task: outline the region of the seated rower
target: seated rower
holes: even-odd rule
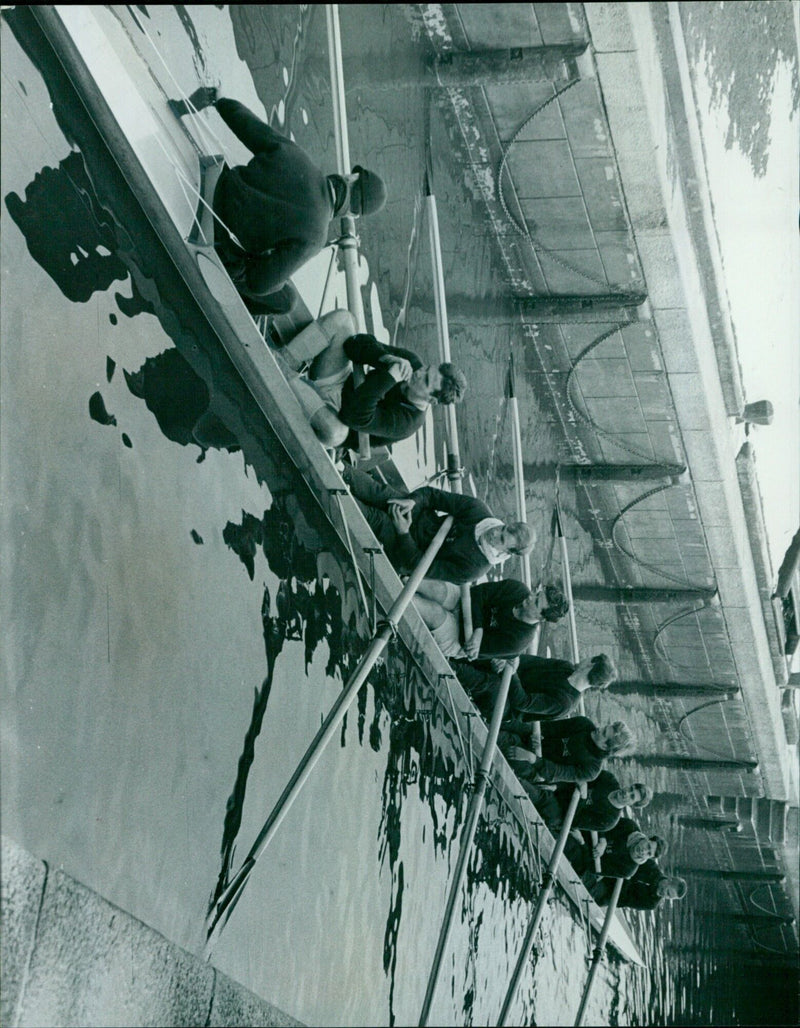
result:
[[[624,721],[618,721],[599,727],[587,717],[580,716],[567,719],[542,722],[541,738],[542,757],[520,745],[530,735],[506,729],[500,733],[500,745],[526,790],[530,791],[530,786],[563,782],[580,783],[594,780],[601,773],[606,757],[615,754],[619,755],[633,746],[634,735]],[[533,790],[532,796],[539,795],[539,790]]]
[[[572,828],[578,835],[577,842],[583,841],[579,836],[580,831],[608,832],[618,823],[626,806],[641,810],[651,802],[653,790],[644,783],[638,782],[623,788],[616,777],[605,769],[593,780],[580,786],[582,796],[573,819]],[[573,786],[561,785],[554,792],[543,790],[541,797],[535,804],[549,828],[556,831],[560,828],[573,793]]]
[[[529,553],[535,542],[534,531],[524,522],[504,522],[494,517],[488,507],[478,499],[429,487],[422,487],[409,494],[402,494],[379,483],[362,470],[344,467],[343,475],[367,520],[397,571],[402,574],[410,573],[417,565],[447,515],[452,514],[455,520],[426,577],[459,584],[473,582],[493,566],[501,564],[510,554],[520,555]]]
[[[630,879],[645,861],[663,856],[667,847],[666,840],[660,835],[646,836],[630,817],[622,817],[612,829],[602,835],[594,847],[584,846],[569,856],[570,861],[577,872],[583,875],[590,886],[596,885],[597,876],[590,863],[593,858],[600,858],[600,877]]]
[[[520,581],[507,579],[473,585],[470,590],[473,631],[471,638],[462,642],[460,625],[461,617],[460,591],[454,584],[432,580],[423,582],[414,598],[414,604],[447,658],[510,658],[522,653],[532,642],[537,626],[544,620],[555,622],[566,613],[569,607],[557,586],[539,587],[533,592]]]
[[[286,377],[323,446],[334,447],[344,444],[353,449],[358,449],[358,432],[368,433],[373,446],[386,445],[410,437],[423,426],[428,408],[433,405],[457,403],[463,399],[467,384],[464,374],[451,363],[424,365],[414,352],[381,344],[373,335],[358,332],[355,320],[347,310],[336,310],[325,315],[302,330],[276,354],[290,366]],[[360,386],[355,386],[353,364],[368,365],[371,369]],[[310,364],[306,377],[298,373],[306,362]]]
[[[356,165],[350,175],[324,174],[300,146],[276,131],[236,100],[218,97],[215,87],[200,87],[185,101],[169,101],[170,108],[177,118],[213,105],[226,124],[253,156],[247,164],[223,169],[214,193],[215,249],[252,314],[287,312],[293,303],[293,290],[287,284],[289,277],[327,245],[329,224],[332,218],[348,214],[364,216],[381,210],[386,200],[386,188],[380,176]]]
[[[682,877],[665,875],[661,870],[656,860],[652,858],[639,865],[632,877],[624,881],[618,902],[618,907],[643,910],[654,910],[664,901],[671,902],[685,898],[687,891],[687,883]],[[612,879],[601,878],[592,891],[593,898],[601,905],[607,905],[613,891],[614,883]]]
[[[517,730],[522,734],[530,734],[531,722],[560,719],[570,715],[578,705],[583,693],[591,688],[602,690],[615,680],[617,673],[614,664],[606,654],[597,654],[575,665],[567,661],[524,654],[518,658],[516,672],[512,678],[506,709],[507,728]],[[462,684],[484,713],[492,709],[500,684],[504,661],[480,661],[471,666],[458,663],[453,667]]]

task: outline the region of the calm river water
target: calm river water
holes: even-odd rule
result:
[[[2,27],[2,401],[3,831],[191,951],[199,949],[207,904],[227,871],[241,860],[369,637],[349,558],[334,538],[153,239],[33,29],[20,8],[4,15]],[[308,1024],[406,1024],[418,1018],[467,800],[465,755],[443,704],[431,705],[413,664],[398,645],[378,668],[258,866],[212,957],[219,968]],[[424,297],[427,256],[419,258],[421,190],[428,137],[442,210],[444,254],[456,293],[488,298],[502,286],[488,246],[464,209],[461,187],[423,90],[407,89],[374,107],[358,91],[349,94],[353,159],[395,169],[387,215],[361,234],[388,326],[400,343],[433,355],[432,309],[406,301],[414,288]],[[268,113],[323,163],[332,163],[332,131],[322,8],[139,7],[155,72],[168,92],[207,81]],[[432,1023],[488,1024],[496,1019],[536,891],[528,846],[497,801],[490,801],[431,1017]],[[595,992],[586,1023],[709,1021],[713,963],[690,957],[666,967],[661,939],[645,920],[640,927],[650,972],[608,963]],[[509,443],[501,395],[510,338],[484,338],[454,312],[460,359],[476,385],[462,418],[463,446],[479,492],[501,510],[513,504],[502,466]],[[585,977],[586,936],[575,911],[557,897],[546,913],[540,951],[522,989],[515,1020],[543,1025],[571,1022]],[[419,71],[422,49],[401,6],[343,8],[345,51],[365,64],[383,52]],[[560,449],[528,383],[524,413],[542,461],[556,459]],[[543,482],[530,509],[544,539],[552,502],[552,483]],[[675,916],[683,938],[704,939],[688,910]],[[133,32],[131,9],[118,9]]]

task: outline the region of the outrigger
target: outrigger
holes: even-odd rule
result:
[[[314,435],[261,331],[243,303],[214,250],[213,184],[224,159],[222,148],[198,118],[188,126],[171,116],[167,106],[168,90],[158,82],[164,68],[151,68],[138,39],[134,42],[117,10],[100,6],[61,6],[30,8],[145,215],[263,415],[312,490],[322,512],[354,558],[358,572],[395,633],[410,652],[424,676],[430,696],[439,695],[443,680],[455,702],[456,725],[484,755],[479,773],[505,803],[525,839],[530,824],[536,825],[540,857],[555,882],[603,935],[596,954],[607,939],[622,957],[641,966],[643,962],[625,921],[598,908],[567,862],[557,859],[564,842],[552,837],[501,754],[494,753],[491,736],[412,604],[405,605],[414,590],[403,587],[332,461]],[[324,307],[331,268],[324,253],[294,277],[294,284],[310,311]],[[349,298],[360,297],[355,235],[345,227]],[[334,76],[342,74],[337,53],[338,18],[335,5],[327,5]],[[226,891],[228,916],[254,863],[254,859],[243,877],[241,868]],[[339,126],[344,125],[344,92],[333,79]],[[224,922],[224,911],[216,908],[210,916],[210,933]]]

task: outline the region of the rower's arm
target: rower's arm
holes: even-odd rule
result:
[[[313,255],[315,251],[302,241],[289,239],[281,242],[274,247],[270,253],[254,257],[245,257],[244,283],[247,294],[257,299],[282,287],[297,268]]]
[[[218,112],[228,127],[240,141],[254,154],[272,152],[287,142],[287,138],[275,131],[239,101],[226,98],[219,98],[215,105]]]

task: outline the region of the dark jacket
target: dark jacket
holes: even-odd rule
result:
[[[381,344],[374,336],[364,333],[351,336],[344,344],[344,353],[355,365],[367,365],[374,369],[367,374],[362,384],[356,388],[352,375],[344,383],[339,419],[353,430],[347,440],[348,448],[358,449],[358,432],[369,433],[372,446],[384,445],[407,438],[420,429],[427,413],[413,404],[406,398],[403,388],[404,383],[398,383],[380,362],[387,355],[402,357],[410,361],[413,371],[423,366],[421,360],[410,351]]]
[[[580,693],[569,684],[568,679],[576,667],[570,662],[521,654],[517,673],[512,676],[506,708],[505,727],[522,735],[530,732],[530,723],[534,721],[548,721],[564,718],[574,710],[580,698]],[[484,713],[493,707],[501,679],[487,660],[478,660],[467,665],[463,662],[454,662],[454,668],[462,684]]]
[[[613,828],[604,834],[607,841],[607,847],[601,858],[601,872],[603,877],[629,879],[635,874],[639,866],[633,859],[628,849],[627,841],[631,833],[640,831],[637,824],[631,819],[627,817],[621,817]]]
[[[293,273],[326,245],[329,223],[334,214],[332,184],[338,177],[324,175],[298,145],[274,130],[238,101],[221,98],[216,103],[217,111],[234,134],[254,155],[248,164],[224,168],[214,194],[214,212],[241,244],[242,250],[218,227],[222,235],[220,255],[228,265],[231,253],[239,257],[242,267],[230,270],[235,282],[257,296],[280,288]]]
[[[477,499],[424,486],[408,494],[415,502],[412,512],[410,531],[406,534],[398,534],[387,511],[387,501],[398,496],[398,492],[380,484],[368,474],[358,469],[349,468],[342,473],[353,494],[360,503],[362,511],[393,565],[401,573],[410,573],[417,565],[447,514],[454,514],[454,522],[426,577],[460,584],[472,582],[488,571],[491,566],[475,540],[475,528],[480,521],[492,516],[488,507]]]
[[[409,494],[415,502],[410,532],[406,535],[398,536],[395,552],[401,565],[410,571],[415,567],[435,535],[446,515],[454,514],[454,522],[426,577],[461,584],[473,582],[487,572],[492,567],[475,540],[475,528],[480,521],[493,516],[489,508],[478,499],[429,487],[424,487]]]
[[[510,658],[521,654],[531,643],[537,626],[517,619],[511,611],[530,596],[530,591],[522,582],[515,580],[492,581],[471,587],[471,604],[473,628],[484,628],[479,654],[482,659]]]
[[[580,693],[570,685],[568,680],[575,670],[575,665],[567,661],[533,655],[521,655],[517,674],[522,692],[521,696],[515,696],[514,708],[518,714],[530,716],[532,720],[552,720],[565,717],[574,710],[580,700]]]
[[[604,769],[587,787],[588,793],[587,798],[580,800],[574,818],[572,827],[584,831],[608,832],[618,823],[622,815],[620,809],[611,804],[608,798],[611,792],[620,788],[619,782],[614,775]],[[566,810],[574,790],[572,786],[560,786],[555,793],[562,811]]]
[[[619,899],[618,906],[644,910],[652,910],[662,902],[662,897],[658,896],[657,889],[658,885],[665,877],[655,859],[651,858],[637,868],[635,874],[624,882]]]
[[[534,763],[511,761],[516,773],[534,782],[538,781],[547,783],[593,781],[602,770],[606,753],[598,747],[592,738],[596,725],[588,718],[581,716],[562,720],[543,722],[542,727],[542,756]],[[504,749],[511,745],[521,745],[527,748],[529,740],[513,732],[503,732],[501,736]]]

